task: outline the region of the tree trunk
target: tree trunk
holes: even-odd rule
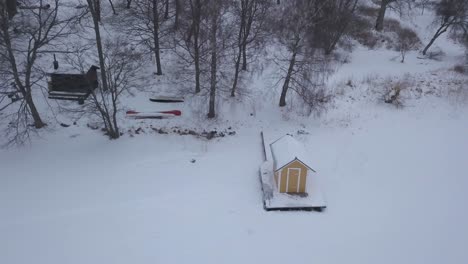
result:
[[[384,19],[386,11],[387,6],[389,2],[385,0],[382,0],[380,8],[378,13],[378,17],[377,17],[375,29],[378,31],[382,31],[383,29]]]
[[[198,42],[199,38],[199,34],[198,29],[195,35],[194,33],[194,54],[195,74],[195,93],[199,93],[201,91],[200,78],[201,73],[200,66],[200,57],[199,44]]]
[[[422,53],[423,55],[427,55],[426,54],[428,50],[439,36],[446,32],[449,26],[450,25],[444,24],[439,27],[435,34],[430,41],[425,47]]]
[[[295,67],[296,59],[298,48],[297,46],[299,41],[297,41],[290,61],[289,66],[282,89],[279,105],[280,107],[284,107],[286,104],[286,98],[287,92],[289,88],[289,85],[294,68]]]
[[[4,24],[1,29],[4,36],[3,35],[4,46],[7,50],[7,54],[14,80],[15,89],[20,92],[26,102],[28,108],[34,121],[34,126],[37,130],[45,126],[45,124],[42,120],[38,111],[32,98],[31,85],[30,79],[31,75],[31,71],[35,62],[37,53],[37,49],[33,48],[32,50],[28,51],[27,62],[25,73],[25,86],[21,81],[20,76],[20,72],[18,69],[15,56],[13,51],[13,47],[11,42],[11,38],[8,29],[8,25]]]
[[[210,88],[209,109],[208,118],[215,118],[215,106],[216,88],[217,78],[216,80],[217,70],[217,42],[216,38],[217,34],[218,18],[218,0],[214,0],[213,7],[214,10],[212,15],[211,28],[210,44],[211,52],[211,77]]]
[[[241,50],[239,47],[239,52],[235,62],[235,73],[233,86],[231,90],[231,97],[235,97],[235,95],[237,87],[238,80],[240,68],[241,54]]]
[[[17,0],[6,0],[6,5],[8,16],[11,19],[17,12]]]
[[[242,0],[241,5],[242,11],[241,9],[240,25],[239,29],[237,43],[238,41],[238,53],[235,62],[235,72],[233,86],[231,90],[231,96],[233,97],[235,96],[235,92],[237,88],[238,77],[239,77],[240,64],[243,52],[243,46],[245,38],[244,38],[243,34],[245,31],[246,22],[245,15],[246,13],[245,8],[245,4]]]
[[[241,17],[241,31],[239,35],[239,42],[242,48],[242,57],[243,59],[242,70],[245,71],[247,70],[247,54],[246,49],[247,51],[248,40],[250,33],[256,10],[255,11],[256,5],[256,0],[243,0],[241,3],[242,12]]]
[[[179,20],[180,4],[180,0],[175,0],[175,12],[174,29],[177,30],[178,30],[179,26]]]
[[[108,88],[107,76],[106,74],[105,61],[103,51],[99,25],[99,18],[92,0],[87,0],[90,11],[93,19],[94,25],[94,29],[96,37],[96,43],[97,47],[100,66],[101,78],[102,88],[105,92]],[[94,0],[94,1],[97,1],[95,3],[100,1],[98,0]]]
[[[118,139],[120,136],[119,128],[117,120],[117,102],[115,97],[113,97],[112,100],[113,105],[112,120],[113,124],[112,133],[109,135],[111,139]]]
[[[25,96],[25,99],[34,121],[34,127],[37,129],[39,129],[45,126],[45,124],[42,120],[36,107],[32,99],[31,93],[29,92],[30,93]]]
[[[243,59],[242,70],[245,71],[247,70],[247,59],[246,48],[247,44],[245,42],[242,48],[242,53]]]
[[[109,2],[110,4],[114,15],[117,15],[116,11],[113,4],[112,0],[109,0]]]
[[[95,6],[95,13],[97,21],[100,22],[101,20],[101,9],[100,0],[94,0]]]
[[[154,50],[157,70],[156,75],[162,75],[162,70],[160,58],[160,53],[159,32],[159,12],[157,4],[157,0],[152,0],[152,4],[153,4],[152,8],[153,16],[153,32]]]
[[[132,0],[127,0],[127,3],[126,8],[128,9],[132,8],[131,7]]]
[[[201,9],[202,5],[200,0],[195,0],[193,5],[191,2],[191,8],[192,22],[191,27],[189,31],[189,35],[187,38],[187,40],[190,44],[193,44],[194,53],[195,80],[195,93],[199,93],[201,91],[200,78],[201,74],[200,61],[200,52],[199,41],[200,35],[201,13]],[[193,43],[191,42],[193,36]]]
[[[169,0],[166,0],[165,3],[165,8],[164,19],[168,19],[169,17]]]

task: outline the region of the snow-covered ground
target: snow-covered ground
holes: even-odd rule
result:
[[[305,143],[315,163],[314,167],[325,181],[328,209],[323,213],[297,212],[267,212],[263,210],[258,174],[258,167],[262,160],[261,143],[258,128],[243,129],[235,136],[208,142],[188,136],[173,136],[154,134],[109,141],[97,134],[73,138],[65,130],[27,147],[1,151],[2,175],[0,179],[0,263],[148,263],[282,263],[286,261],[329,263],[463,263],[467,261],[468,215],[466,208],[468,181],[468,110],[439,105],[400,110],[373,108],[372,113],[362,110],[361,116],[346,126],[335,123],[306,126],[307,135],[297,135]],[[297,131],[297,127],[285,122],[270,125],[272,130]]]
[[[447,54],[441,62],[418,59],[415,51],[409,54],[404,65],[394,58],[398,53],[381,49],[372,51],[359,47],[351,54],[350,63],[342,65],[328,83],[338,94],[328,111],[319,116],[303,116],[294,111],[294,100],[282,111],[276,105],[277,91],[266,92],[270,77],[265,74],[252,82],[250,95],[240,101],[228,99],[220,102],[220,119],[206,122],[202,113],[193,112],[199,102],[190,98],[184,106],[170,105],[166,107],[182,108],[184,114],[180,119],[143,121],[123,119],[124,137],[110,142],[100,132],[87,128],[84,121],[66,128],[54,127],[27,145],[0,150],[0,263],[10,264],[181,263],[468,263],[468,210],[468,99],[466,78],[449,70],[462,57],[461,49],[446,39],[436,42]],[[278,134],[291,133],[305,145],[323,184],[328,208],[323,212],[267,212],[263,210],[258,170],[263,160],[260,135],[262,129]],[[379,102],[378,88],[388,80],[402,78],[405,74],[411,76],[413,84],[406,94],[405,106],[401,109]],[[149,127],[173,127],[196,129],[226,129],[231,126],[237,135],[209,140],[188,136],[158,134]],[[126,99],[126,107],[145,111],[154,109],[154,103],[147,102],[147,93]],[[67,114],[58,114],[58,121],[71,122]],[[140,127],[145,131],[132,137],[130,132]],[[260,94],[265,102],[255,100]],[[351,79],[352,86],[345,85]]]

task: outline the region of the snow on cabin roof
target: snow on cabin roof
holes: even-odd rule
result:
[[[276,170],[280,169],[293,161],[297,159],[310,169],[313,170],[307,163],[308,162],[308,158],[306,154],[306,151],[303,145],[291,136],[292,135],[287,134],[270,144],[270,147],[272,154],[274,165],[274,169]]]

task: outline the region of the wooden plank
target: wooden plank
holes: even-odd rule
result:
[[[322,210],[326,207],[326,203],[318,186],[313,189],[305,196],[297,195],[293,195],[286,193],[279,193],[273,178],[272,163],[271,161],[267,161],[260,166],[259,173],[263,196],[263,202],[265,210],[269,211],[280,210],[278,211],[301,210]]]
[[[50,90],[49,95],[66,96],[88,96],[89,94],[90,93],[84,92],[75,92],[59,91],[51,91]]]
[[[321,212],[326,209],[326,206],[314,206],[286,207],[269,207],[267,206],[267,202],[271,197],[274,194],[270,193],[274,190],[268,190],[264,188],[265,184],[263,181],[262,175],[262,171],[260,168],[259,172],[259,176],[260,184],[262,192],[263,206],[264,210],[269,211],[306,211],[310,212],[312,211]]]
[[[267,159],[266,149],[264,136],[263,131],[261,131],[261,136],[263,150],[264,160],[265,162]]]
[[[307,212],[314,211],[321,212],[327,208],[325,207],[293,207],[289,208],[283,207],[281,208],[265,208],[266,211],[309,211]]]
[[[84,100],[84,98],[80,97],[74,97],[58,96],[48,96],[49,99],[64,100],[74,100],[76,101],[80,100]]]
[[[180,97],[174,97],[164,96],[161,96],[157,97],[153,97],[148,99],[153,102],[164,103],[180,103],[184,102],[184,98]]]

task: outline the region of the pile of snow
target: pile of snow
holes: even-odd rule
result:
[[[306,151],[303,145],[292,137],[292,136],[288,134],[283,136],[270,144],[270,148],[272,153],[273,160],[275,169],[277,170],[292,162],[293,160],[298,159],[309,167],[309,159],[307,156]]]

